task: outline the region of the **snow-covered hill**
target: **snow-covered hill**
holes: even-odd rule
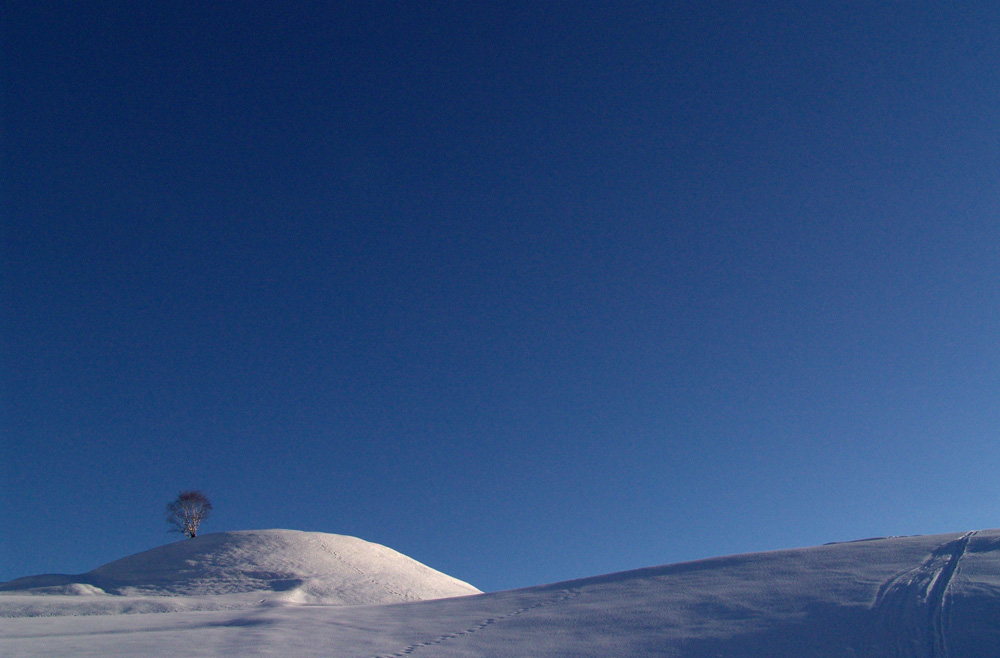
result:
[[[29,594],[88,595],[92,600],[66,604],[75,614],[142,610],[141,601],[156,611],[170,605],[162,597],[173,597],[177,608],[190,609],[183,603],[200,602],[199,609],[234,607],[251,602],[270,601],[348,605],[395,603],[480,593],[475,587],[432,569],[389,548],[349,536],[288,530],[260,530],[209,534],[169,544],[106,564],[83,575],[52,574],[18,579],[0,585],[0,591]]]
[[[390,605],[335,606],[286,603],[248,607],[241,610],[76,617],[12,617],[27,598],[52,615],[70,599],[131,598],[127,596],[30,596],[8,593],[0,596],[0,652],[3,656],[336,656],[340,658],[489,656],[494,658],[535,657],[816,658],[994,658],[1000,655],[1000,530],[932,536],[877,539],[792,550],[726,557],[638,570],[512,591]],[[186,594],[174,600],[201,601],[225,595]]]

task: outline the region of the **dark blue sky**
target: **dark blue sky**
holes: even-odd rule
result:
[[[56,3],[10,3],[3,9],[3,319],[0,580],[42,572],[79,572],[168,541],[162,508],[180,489],[203,488],[217,508],[203,531],[278,527],[349,534],[385,544],[485,589],[508,588],[707,556],[881,535],[955,531],[999,525],[1000,474],[1000,8],[984,3],[485,3]]]

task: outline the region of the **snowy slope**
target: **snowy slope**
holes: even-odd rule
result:
[[[879,539],[792,550],[727,557],[620,573],[513,591],[392,605],[343,606],[283,604],[224,611],[73,617],[0,619],[0,656],[221,656],[454,657],[629,657],[652,656],[695,658],[808,657],[983,658],[1000,656],[1000,530],[933,536]],[[52,608],[70,596],[26,596],[0,594],[0,614],[13,612],[16,599],[48,599]],[[189,595],[177,598],[196,600],[214,595]]]
[[[64,604],[76,614],[95,614],[127,611],[187,609],[196,601],[198,609],[231,608],[262,600],[349,605],[391,603],[475,594],[479,590],[388,548],[352,537],[324,533],[286,530],[261,530],[210,534],[176,542],[109,563],[80,576],[56,574],[22,578],[0,585],[0,591],[40,594],[88,595],[88,601]],[[176,601],[168,602],[162,597],[172,597]]]

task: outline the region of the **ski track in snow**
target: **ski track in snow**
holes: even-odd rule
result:
[[[560,591],[558,596],[524,607],[515,610],[501,616],[487,618],[475,624],[463,629],[441,635],[431,640],[410,645],[394,653],[388,654],[379,654],[370,658],[405,658],[423,649],[440,645],[447,641],[479,632],[495,624],[531,611],[568,601],[580,595],[580,591],[576,589],[569,589]]]
[[[959,563],[976,531],[972,531],[940,546],[919,566],[903,572],[886,582],[879,588],[873,607],[882,628],[892,640],[897,658],[949,658],[947,643],[947,631],[949,626],[947,592],[952,580],[959,568]]]

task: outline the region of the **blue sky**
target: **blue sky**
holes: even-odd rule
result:
[[[4,8],[1,494],[7,518],[0,542],[0,580],[44,572],[79,572],[168,541],[162,508],[182,489],[203,489],[216,505],[206,531],[277,527],[347,534],[382,543],[487,590],[509,588],[702,557],[883,535],[956,531],[997,526],[1000,461],[1000,183],[1000,8],[962,3],[521,3],[209,3],[37,3]]]

